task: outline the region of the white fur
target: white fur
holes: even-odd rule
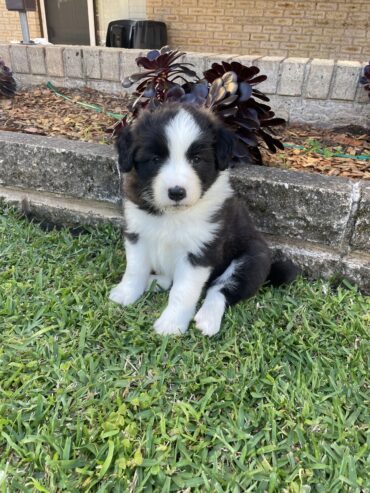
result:
[[[202,191],[200,179],[186,157],[186,153],[192,143],[198,139],[202,131],[190,113],[181,109],[165,129],[169,152],[169,156],[166,162],[162,165],[160,170],[153,183],[153,195],[157,208],[164,209],[174,206],[174,201],[169,198],[168,193],[169,189],[177,186],[186,189],[186,197],[181,201],[181,205],[189,206],[195,204],[200,198]]]
[[[209,277],[211,269],[208,267],[193,267],[186,258],[179,261],[176,267],[173,286],[170,292],[168,305],[154,325],[156,332],[163,335],[180,334],[186,331],[190,322],[194,315],[197,303],[204,285],[207,281]]]
[[[161,215],[150,215],[128,200],[125,201],[125,217],[128,230],[139,234],[139,243],[144,244],[150,261],[151,268],[156,274],[163,275],[173,281],[175,268],[178,262],[190,253],[197,255],[201,252],[203,245],[212,241],[220,226],[210,220],[220,208],[226,199],[231,196],[232,192],[227,171],[224,171],[196,204],[191,207],[169,211]]]
[[[150,275],[147,286],[147,290],[154,288],[155,291],[160,291],[164,290],[165,291],[169,289],[172,283],[171,279],[163,275]]]
[[[145,244],[139,241],[135,245],[126,240],[125,243],[127,266],[121,281],[116,287],[112,289],[109,298],[112,301],[125,306],[134,303],[144,292],[147,286],[151,270],[150,260],[147,254],[147,249]]]
[[[211,287],[207,291],[206,297],[201,307],[194,318],[197,327],[205,336],[212,336],[219,332],[221,325],[222,319],[226,306],[226,298],[221,292],[222,288],[232,286],[233,280],[233,275],[238,266],[238,261],[232,261],[228,267],[223,273],[223,274],[216,279]]]
[[[210,287],[207,292],[206,297],[201,307],[194,318],[197,327],[205,336],[212,336],[219,332],[223,315],[225,310],[226,304],[225,296],[220,291],[219,286]]]

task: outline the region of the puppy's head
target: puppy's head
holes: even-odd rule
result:
[[[226,169],[232,156],[233,146],[233,135],[221,126],[219,122],[208,112],[190,106],[180,105],[168,105],[152,112],[146,110],[131,127],[126,127],[119,136],[117,143],[119,158],[119,170],[126,174],[124,190],[129,199],[149,210],[159,212],[174,211],[195,205],[218,178],[220,172]]]

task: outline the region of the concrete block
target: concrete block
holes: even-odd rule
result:
[[[361,290],[362,291],[367,294],[370,294],[370,255],[363,252],[359,253],[355,253],[345,256],[342,260],[342,276],[344,277],[354,284],[358,285]]]
[[[238,61],[238,59],[239,55],[225,54],[212,53],[210,56],[206,57],[204,71],[211,69],[213,63],[221,64],[222,62],[223,61],[231,63],[233,61]]]
[[[119,227],[124,226],[124,221],[120,204],[112,204],[102,201],[96,201],[63,196],[54,193],[36,192],[32,190],[20,190],[9,188],[0,187],[0,198],[12,206],[17,206],[30,213],[39,220],[55,224],[62,224],[66,226],[91,225],[96,225],[109,222]]]
[[[192,70],[194,70],[200,79],[204,79],[203,74],[205,70],[211,69],[212,62],[210,63],[213,53],[191,53],[191,52],[181,57],[181,61],[186,63],[190,63],[189,68]],[[219,59],[215,61],[219,63]],[[189,80],[193,80],[190,77]]]
[[[85,78],[92,79],[101,79],[100,58],[100,52],[99,48],[91,47],[87,48],[83,47],[83,73]]]
[[[122,82],[124,78],[134,73],[142,72],[142,68],[137,66],[136,59],[145,53],[140,50],[134,49],[132,50],[121,50],[120,55],[120,79]]]
[[[11,60],[9,48],[9,45],[4,45],[0,44],[0,59],[3,60],[6,65],[10,68],[11,68]]]
[[[266,239],[273,252],[273,259],[290,258],[300,269],[303,275],[311,279],[320,278],[329,279],[334,276],[340,276],[342,272],[341,256],[339,252],[330,248],[302,241],[296,241],[282,237],[278,237],[264,234]]]
[[[364,85],[362,84],[358,84],[355,100],[359,103],[366,103],[366,104],[370,102],[369,93],[369,92],[364,89]],[[361,67],[361,71],[360,75],[362,76],[363,74],[363,70],[368,63],[369,62],[363,62]],[[369,111],[369,121],[370,119],[370,109]]]
[[[0,186],[9,187],[60,194],[68,197],[102,200],[113,203],[120,203],[119,188],[119,181],[116,166],[116,155],[113,146],[107,146],[96,144],[86,145],[85,143],[49,137],[34,136],[9,132],[0,132]]]
[[[281,76],[278,89],[278,94],[282,95],[295,96],[300,96],[302,93],[303,81],[304,83],[306,66],[310,58],[293,58],[288,58],[283,61],[281,69]]]
[[[370,184],[365,184],[365,181],[361,186],[360,197],[353,234],[351,241],[351,245],[354,249],[366,251],[370,254]]]
[[[220,63],[223,61],[229,62],[234,61],[240,61],[237,59],[241,56],[239,54],[221,53],[222,54],[217,53],[213,53],[208,57],[206,57],[206,61],[205,62],[206,66],[206,70],[210,68],[211,68],[212,63]]]
[[[41,46],[27,46],[28,57],[31,71],[32,74],[46,74],[45,52],[45,48]]]
[[[249,66],[253,65],[257,65],[258,60],[259,60],[263,57],[260,55],[241,55],[243,56],[239,56],[236,58],[234,60],[244,65]]]
[[[280,76],[280,69],[281,65],[285,58],[286,57],[271,56],[267,56],[259,59],[256,63],[257,67],[260,68],[260,75],[267,75],[267,80],[263,82],[258,85],[258,89],[267,94],[276,94],[278,84]]]
[[[60,77],[64,77],[65,73],[64,71],[63,52],[64,48],[56,46],[45,46],[45,54],[47,70],[47,73],[52,76]]]
[[[334,60],[320,59],[313,59],[310,64],[305,96],[308,98],[321,99],[325,99],[328,97],[334,68]]]
[[[127,91],[123,88],[121,83],[112,81],[102,80],[87,80],[86,86],[97,91],[110,94],[119,96],[124,98],[127,94]]]
[[[13,72],[18,73],[23,73],[28,74],[30,71],[27,54],[27,46],[19,44],[15,44],[10,46],[10,51],[12,63],[11,62]]]
[[[101,77],[103,80],[118,81],[120,80],[120,54],[121,50],[113,48],[100,48],[101,73]]]
[[[67,77],[76,78],[83,78],[82,63],[82,50],[78,47],[66,47],[63,54],[64,58],[65,69],[65,73]]]
[[[359,80],[361,73],[361,66],[360,62],[352,61],[338,61],[336,66],[334,80],[332,87],[331,95],[331,99],[351,100],[352,101],[355,97],[356,91],[359,84]]]
[[[49,79],[47,75],[22,74],[18,73],[14,75],[14,78],[17,84],[17,88],[19,89],[23,89],[29,87],[31,87],[37,85],[42,85],[46,83]]]
[[[49,81],[55,86],[58,87],[74,89],[80,89],[86,87],[86,81],[82,79],[78,79],[59,77],[51,77],[48,75],[16,74],[15,79],[19,87],[24,87],[24,88],[37,85],[41,85]]]
[[[326,100],[302,98],[293,98],[289,96],[270,95],[270,105],[278,116],[286,119],[290,123],[307,124],[319,127],[333,128],[333,126],[337,126],[348,125],[348,121],[355,125],[359,125],[364,127],[368,126],[369,120],[369,111],[370,105],[355,103],[351,101],[342,101],[326,99]]]
[[[246,165],[236,168],[232,173],[232,182],[239,195],[247,204],[251,214],[260,230],[266,233],[340,247],[345,236],[352,202],[352,186],[349,180],[275,169],[255,166]]]

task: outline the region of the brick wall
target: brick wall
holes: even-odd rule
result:
[[[12,41],[19,41],[22,39],[22,35],[20,26],[19,15],[17,12],[11,12],[6,9],[4,0],[0,0],[0,43],[6,43]],[[27,14],[30,33],[31,38],[38,37],[42,37],[39,16],[39,12],[28,12]]]
[[[191,51],[200,51],[247,54],[294,56],[346,59],[364,61],[370,59],[370,0],[287,0],[283,1],[263,0],[147,0],[147,15],[149,19],[166,21],[169,31],[169,41],[171,45]]]

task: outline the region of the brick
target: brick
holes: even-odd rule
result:
[[[241,46],[241,42],[238,40],[225,40],[224,42],[224,46],[227,47],[233,48],[237,48]]]
[[[116,48],[101,48],[100,51],[101,77],[101,78],[105,80],[116,81],[120,81],[120,56],[121,50]],[[129,75],[134,71],[129,71],[131,72],[124,75],[124,76]],[[139,71],[136,66],[137,71]]]
[[[64,59],[65,69],[66,76],[73,78],[83,78],[82,63],[82,50],[78,47],[65,47],[63,55]]]
[[[28,73],[30,72],[27,54],[27,49],[25,45],[17,44],[19,45],[15,44],[10,46],[10,52],[12,63],[11,62],[13,72],[18,73]]]
[[[101,79],[100,58],[100,50],[94,47],[88,48],[83,47],[83,73],[85,78],[92,79]]]
[[[31,71],[31,73],[36,74],[46,74],[45,52],[45,48],[41,46],[27,46],[28,57]]]
[[[243,31],[249,33],[257,33],[262,32],[262,26],[256,25],[252,25],[248,24],[243,26]]]
[[[284,61],[284,57],[272,56],[266,56],[258,60],[256,64],[260,69],[260,75],[267,75],[267,80],[259,84],[258,88],[263,92],[267,94],[275,94],[276,92],[279,79],[280,75],[280,67],[283,61]]]
[[[215,24],[209,23],[211,24],[206,24],[206,30],[209,31],[213,31],[211,32],[218,31],[222,31],[223,29],[223,25],[221,24]]]
[[[269,34],[252,34],[251,36],[251,40],[261,41],[265,41],[269,40]]]
[[[359,83],[359,79],[361,70],[361,66],[360,62],[350,61],[338,61],[336,67],[334,80],[332,88],[331,98],[334,99],[349,100],[353,100],[355,96],[357,87]]]
[[[280,82],[278,90],[278,94],[285,95],[294,96],[298,96],[302,94],[302,89],[304,78],[306,66],[309,60],[308,58],[292,58],[294,57],[285,59],[282,64],[282,69]]]
[[[307,83],[306,92],[305,96],[308,98],[322,99],[326,99],[328,97],[334,68],[334,60],[316,59],[311,61]]]

